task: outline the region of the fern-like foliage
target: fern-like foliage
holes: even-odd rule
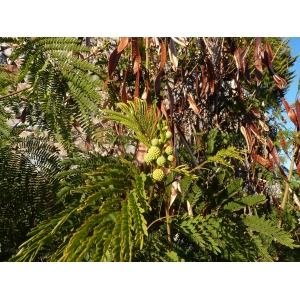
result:
[[[11,60],[21,58],[22,63],[18,74],[16,83],[22,82],[25,77],[31,89],[23,93],[23,100],[28,108],[26,112],[28,121],[30,120],[31,125],[39,125],[42,130],[47,130],[50,135],[63,145],[66,150],[70,153],[74,148],[72,128],[75,119],[86,133],[92,136],[94,129],[93,116],[97,115],[101,107],[102,99],[98,91],[102,86],[104,73],[100,68],[84,59],[81,53],[90,53],[90,48],[86,47],[80,45],[80,40],[73,38],[36,38],[34,39],[17,39],[13,42],[17,45],[14,50]],[[39,110],[38,118],[34,118],[34,111]],[[0,76],[5,76],[4,71]]]
[[[148,178],[144,173],[139,174],[135,165],[123,159],[121,163],[107,163],[92,172],[86,173],[87,178],[85,184],[80,187],[71,190],[64,186],[64,191],[59,193],[61,197],[70,192],[77,195],[72,203],[57,215],[42,223],[29,234],[33,236],[22,245],[19,254],[11,260],[18,261],[34,260],[37,255],[47,255],[49,260],[60,261],[84,261],[88,255],[92,261],[131,261],[133,249],[143,249],[144,239],[147,235],[147,228],[144,214],[149,208],[147,196],[143,191],[145,182]],[[56,243],[60,244],[59,251],[49,253],[49,248]]]
[[[126,103],[118,103],[117,105],[123,113],[118,112],[110,110],[103,110],[106,119],[113,120],[122,124],[133,131],[135,135],[135,137],[143,143],[148,147],[150,147],[150,141],[155,135],[157,131],[156,125],[160,117],[156,115],[156,105],[155,103],[148,108],[146,101],[136,98],[136,105],[131,100]]]

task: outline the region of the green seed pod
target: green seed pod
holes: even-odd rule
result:
[[[165,135],[167,140],[171,139],[172,137],[173,136],[171,131],[167,131]]]
[[[151,145],[154,146],[158,146],[159,144],[159,140],[156,138],[155,138],[151,140]]]
[[[157,147],[156,146],[152,146],[148,151],[148,153],[153,160],[158,158],[161,154],[161,150]]]
[[[166,158],[164,156],[160,156],[156,161],[157,165],[160,166],[164,166],[166,162]]]
[[[174,158],[174,156],[173,155],[169,155],[167,158],[167,159],[169,162],[173,162]]]
[[[153,173],[153,179],[157,181],[162,181],[164,177],[164,174],[162,170],[160,169],[156,169]]]
[[[165,153],[168,155],[172,155],[173,153],[173,148],[171,146],[167,146],[165,149]]]

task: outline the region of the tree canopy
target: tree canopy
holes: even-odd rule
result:
[[[299,147],[300,101],[290,104],[284,96],[295,76],[291,69],[297,57],[291,57],[291,50],[281,38],[180,38],[166,37],[78,38],[39,38],[0,38],[0,46],[6,51],[0,66],[0,211],[0,256],[2,261],[242,261],[298,261],[299,244],[298,237],[300,212],[299,189],[300,164]],[[284,108],[296,128],[292,133],[285,128],[281,113]],[[286,156],[292,160],[289,170],[284,164]]]

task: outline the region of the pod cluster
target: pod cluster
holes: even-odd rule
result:
[[[165,121],[160,122],[162,123],[158,123],[157,127],[160,132],[160,138],[155,138],[151,140],[151,146],[148,150],[147,154],[145,155],[144,160],[147,164],[151,164],[156,168],[152,174],[153,179],[156,181],[162,181],[164,178],[164,173],[161,167],[169,167],[169,164],[174,160],[173,151],[173,147],[165,145],[172,137],[172,133],[169,131]]]

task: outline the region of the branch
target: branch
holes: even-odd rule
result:
[[[26,87],[28,88],[24,88],[20,90],[13,92],[7,95],[1,96],[0,99],[1,100],[5,98],[7,98],[16,94],[23,92],[23,91],[31,89],[33,87]]]

